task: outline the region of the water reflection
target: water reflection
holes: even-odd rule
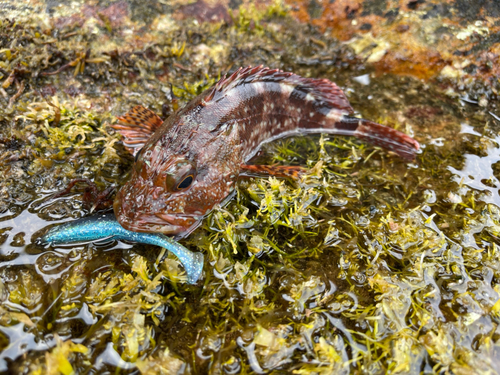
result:
[[[48,221],[39,217],[38,213],[33,213],[31,207],[27,207],[18,214],[12,214],[12,212],[8,212],[0,217],[0,230],[4,230],[6,235],[5,239],[0,247],[0,256],[4,256],[19,252],[20,247],[16,245],[15,237],[21,235],[24,239],[24,243],[30,244],[32,235],[48,225]],[[65,220],[55,220],[52,222],[55,224],[65,221]],[[23,264],[28,264],[31,262],[27,262]]]
[[[100,244],[88,244],[64,245],[45,248],[34,244],[35,240],[50,227],[71,220],[54,212],[51,208],[59,203],[45,199],[51,195],[46,194],[23,209],[6,211],[0,218],[0,233],[3,233],[3,240],[0,246],[0,291],[5,290],[12,294],[2,301],[1,313],[8,311],[7,316],[12,320],[20,322],[9,326],[0,325],[0,332],[9,343],[0,351],[0,372],[7,371],[10,363],[29,351],[46,351],[57,344],[58,338],[64,341],[71,337],[75,343],[79,339],[71,336],[70,328],[61,328],[54,336],[44,324],[55,313],[58,317],[50,325],[54,324],[60,327],[67,327],[73,322],[90,326],[97,323],[98,319],[90,312],[88,304],[82,303],[80,307],[65,310],[61,312],[60,308],[63,303],[64,293],[58,290],[71,271],[84,258],[88,261],[96,254],[106,251],[130,249],[133,245],[112,241]],[[136,367],[121,359],[112,347],[102,354],[102,362],[112,366],[128,369]],[[109,267],[109,263],[95,268],[99,271]],[[19,297],[12,302],[13,294]],[[53,296],[54,289],[58,294]],[[26,282],[20,282],[24,277]],[[8,286],[12,282],[13,287]]]
[[[8,338],[9,342],[9,346],[8,346],[0,352],[0,371],[2,372],[7,371],[8,367],[7,368],[8,361],[13,361],[17,359],[19,355],[28,351],[28,350],[39,351],[47,350],[55,345],[55,340],[52,336],[46,337],[38,337],[29,330],[24,323],[19,323],[15,325],[7,327],[0,325],[0,332]]]
[[[479,196],[478,199],[486,203],[490,203],[500,207],[500,196],[499,192],[500,186],[500,182],[494,174],[493,165],[500,160],[500,136],[494,138],[494,139],[482,136],[466,123],[461,124],[461,133],[481,137],[480,141],[482,145],[481,153],[486,153],[486,156],[482,156],[468,153],[463,155],[464,159],[464,164],[461,171],[449,165],[447,169],[454,174],[453,181],[460,185],[466,185],[471,188],[485,193]]]

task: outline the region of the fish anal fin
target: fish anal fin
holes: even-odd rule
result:
[[[298,166],[291,166],[269,165],[252,165],[242,164],[240,167],[240,176],[247,177],[253,177],[270,176],[284,178],[289,178],[298,179],[307,172],[306,168]]]
[[[128,112],[125,115],[117,117],[118,123],[110,125],[111,127],[120,133],[124,138],[124,144],[128,150],[135,154],[135,152],[141,148],[158,128],[162,125],[163,121],[156,113],[142,106],[139,105],[134,107]]]

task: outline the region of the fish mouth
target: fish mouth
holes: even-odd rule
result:
[[[132,210],[125,211],[119,201],[115,201],[114,206],[115,217],[123,228],[134,232],[157,233],[161,233],[167,235],[177,235],[191,231],[193,226],[199,222],[201,218],[197,216],[174,214],[169,214],[161,212],[153,213],[144,213],[138,214]]]
[[[176,235],[187,230],[188,229],[181,226],[170,224],[163,222],[155,222],[151,220],[153,217],[149,215],[142,215],[139,217],[134,219],[134,221],[128,220],[121,220],[117,216],[117,219],[121,226],[130,231],[136,232],[155,233],[160,233],[168,235]]]

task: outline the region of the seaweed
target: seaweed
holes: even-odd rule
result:
[[[158,15],[139,4],[118,1],[80,4],[78,9],[63,5],[50,13],[34,11],[45,5],[35,5],[0,22],[0,177],[0,371],[39,373],[298,373],[495,373],[500,355],[498,328],[500,321],[500,211],[498,207],[498,120],[494,112],[496,83],[472,82],[463,64],[449,67],[450,76],[430,79],[443,64],[415,68],[416,78],[398,75],[408,64],[403,61],[394,74],[376,75],[385,50],[384,35],[367,34],[345,44],[291,17],[298,9],[275,1],[258,5],[234,2],[229,18],[200,23],[196,13],[186,16],[180,3],[155,3]],[[100,189],[123,185],[133,161],[109,124],[138,103],[166,116],[215,83],[224,74],[242,66],[262,64],[292,71],[304,76],[326,77],[343,86],[354,108],[363,116],[413,134],[423,146],[415,162],[407,164],[394,155],[354,139],[321,135],[283,139],[265,146],[254,162],[306,166],[309,172],[298,181],[270,178],[241,179],[234,198],[224,207],[217,207],[182,244],[205,254],[207,261],[200,285],[189,285],[177,259],[152,246],[109,243],[39,248],[32,243],[44,226],[88,214],[80,193],[50,199],[74,178],[92,179]],[[222,11],[200,0],[192,9]],[[315,16],[322,5],[310,5]],[[486,167],[478,171],[475,161]]]

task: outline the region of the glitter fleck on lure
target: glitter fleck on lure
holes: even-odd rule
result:
[[[155,245],[163,247],[170,251],[176,255],[185,268],[187,274],[188,282],[192,284],[196,283],[200,276],[203,268],[203,254],[192,252],[170,238],[160,233],[144,233],[132,232],[125,229],[118,223],[113,213],[107,213],[105,214],[98,214],[80,219],[51,228],[46,234],[39,239],[39,244],[59,244],[75,242],[87,242],[108,239],[124,240],[129,241]]]
[[[352,117],[353,110],[342,90],[332,82],[326,79],[304,78],[292,73],[260,67],[241,68],[229,77],[223,79],[194,99],[164,122],[153,112],[141,106],[134,107],[131,111],[119,119],[119,123],[112,126],[124,136],[124,144],[136,154],[136,161],[131,179],[119,191],[114,202],[114,209],[117,220],[126,229],[136,232],[156,232],[181,237],[190,233],[213,208],[230,197],[239,175],[259,175],[289,177],[296,177],[304,170],[299,167],[252,165],[247,164],[263,144],[281,138],[300,134],[319,133],[354,136],[394,152],[405,159],[412,160],[419,147],[418,142],[409,136],[392,128],[363,119]]]

